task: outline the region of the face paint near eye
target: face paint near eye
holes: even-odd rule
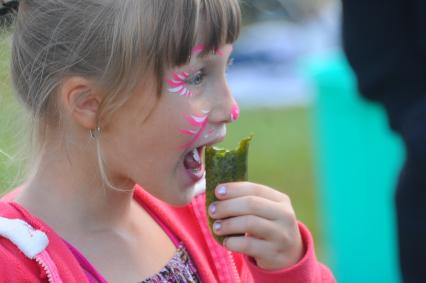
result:
[[[165,80],[169,87],[168,92],[178,94],[179,96],[190,97],[194,94],[189,90],[188,85],[199,85],[202,81],[205,74],[201,71],[191,75],[186,72],[179,72],[181,73],[173,72],[173,79]],[[206,47],[202,44],[197,44],[192,50],[192,55],[190,56],[195,56],[203,52]],[[211,53],[217,56],[224,56],[224,51],[218,48]]]
[[[192,56],[197,55],[203,52],[205,48],[206,47],[202,44],[197,44],[192,50]],[[218,48],[212,51],[213,55],[222,56],[224,56],[224,52],[220,49]]]
[[[195,46],[192,50],[192,55],[197,55],[203,52],[205,48],[206,47],[202,44],[199,44]]]
[[[224,56],[224,52],[220,49],[219,48],[213,51],[214,55],[220,56]]]
[[[185,86],[187,85],[186,80],[189,76],[190,75],[186,72],[181,72],[180,74],[176,73],[173,74],[173,79],[171,80],[167,80],[166,82],[170,87],[168,90],[169,92],[178,94],[180,96],[190,97],[194,94]]]

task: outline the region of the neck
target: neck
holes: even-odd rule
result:
[[[122,192],[105,187],[100,176],[95,154],[88,159],[87,152],[83,155],[76,153],[65,154],[61,156],[58,151],[51,151],[50,155],[46,154],[42,157],[37,171],[25,185],[25,189],[15,201],[21,204],[33,214],[39,217],[56,230],[67,229],[65,226],[82,229],[87,231],[111,229],[119,228],[128,222],[133,201],[133,183],[128,181]]]

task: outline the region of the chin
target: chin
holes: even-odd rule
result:
[[[170,196],[170,199],[168,200],[163,200],[165,201],[171,205],[175,207],[182,207],[190,203],[195,195],[194,196],[195,191],[193,187],[191,188],[187,188],[181,191],[179,189],[178,194],[179,195]]]
[[[195,186],[184,188],[177,188],[175,187],[173,191],[170,190],[170,186],[167,186],[161,190],[153,191],[152,191],[148,189],[146,191],[153,196],[158,199],[174,207],[182,207],[190,203],[195,195]]]

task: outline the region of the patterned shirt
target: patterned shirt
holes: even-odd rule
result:
[[[178,246],[177,250],[174,256],[159,272],[152,276],[139,283],[142,283],[181,283],[197,283],[201,282],[197,272],[196,268],[191,259],[182,241]]]

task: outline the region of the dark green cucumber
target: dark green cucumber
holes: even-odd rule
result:
[[[241,139],[239,147],[233,150],[230,150],[213,147],[207,147],[205,151],[206,181],[206,204],[207,210],[211,203],[217,201],[215,194],[215,189],[219,184],[231,182],[248,181],[248,164],[247,166],[249,144],[252,139],[252,135],[242,140]],[[212,226],[215,220],[208,216],[209,227],[213,235],[218,242],[222,244],[224,237],[216,235],[213,231]]]

